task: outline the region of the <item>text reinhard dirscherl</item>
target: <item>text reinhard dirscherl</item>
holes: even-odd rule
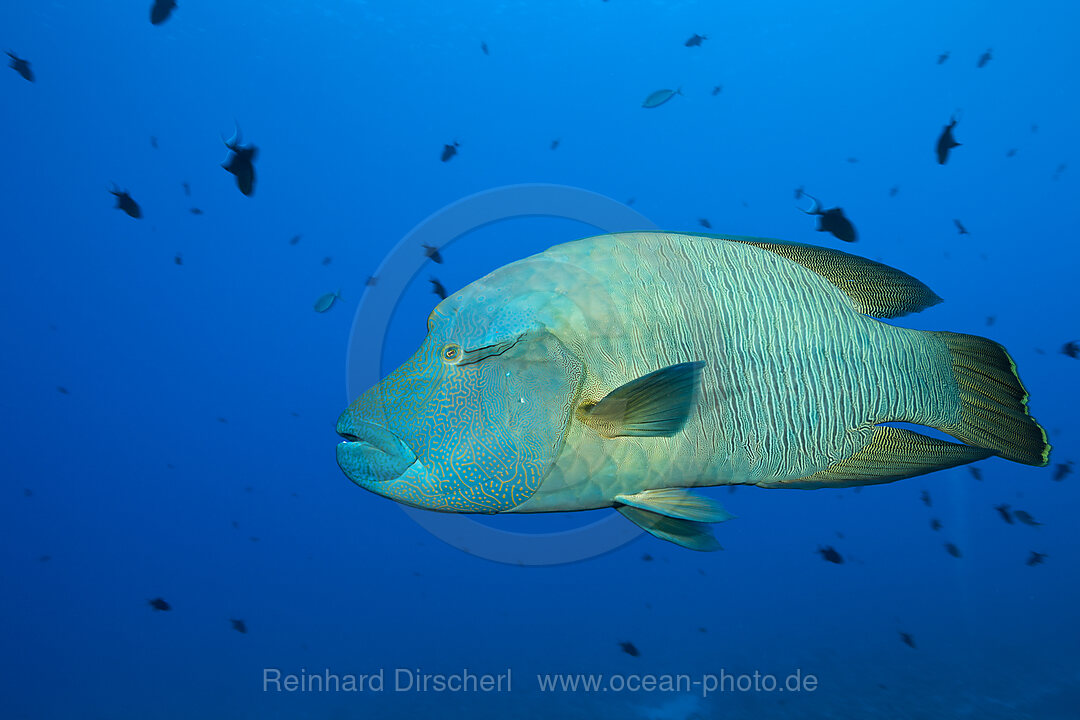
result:
[[[511,668],[501,673],[478,673],[463,668],[460,672],[442,673],[427,673],[418,668],[380,668],[368,674],[336,674],[327,669],[316,673],[301,667],[298,672],[286,673],[277,668],[263,668],[262,684],[263,692],[310,693],[335,692],[439,692],[498,693],[513,692]],[[735,674],[722,670],[718,673],[706,673],[692,676],[688,674],[536,674],[537,689],[541,692],[602,692],[629,693],[648,692],[700,693],[704,698],[713,693],[736,692],[796,692],[813,693],[818,687],[818,677],[799,669],[785,676],[759,672]]]

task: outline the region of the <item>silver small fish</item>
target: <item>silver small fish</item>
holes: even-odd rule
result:
[[[313,307],[316,312],[323,313],[329,310],[337,300],[340,300],[340,291],[337,292],[324,294],[315,302]]]
[[[667,102],[676,95],[682,95],[681,88],[675,90],[667,89],[661,89],[653,92],[646,98],[642,105],[643,108],[655,108]]]

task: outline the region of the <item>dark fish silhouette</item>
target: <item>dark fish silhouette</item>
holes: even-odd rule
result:
[[[924,490],[921,493],[920,498],[924,505],[928,507],[932,506],[932,501],[928,491]]]
[[[32,489],[28,488],[24,488],[24,497],[32,497],[34,494]]]
[[[186,196],[190,197],[191,193],[191,189],[189,183],[183,181],[182,185],[185,195]]]
[[[820,547],[815,551],[820,554],[825,561],[836,564],[843,564],[844,562],[843,558],[837,550],[831,546],[826,546],[824,547]]]
[[[148,601],[149,605],[156,611],[167,611],[171,610],[171,605],[162,598],[158,597]]]
[[[156,136],[151,136],[150,139],[150,143],[153,149],[158,149],[158,141]]]
[[[1077,358],[1080,354],[1080,345],[1075,341],[1069,341],[1064,344],[1061,349],[1061,353],[1071,358]]]
[[[432,292],[440,297],[440,299],[446,299],[447,295],[447,291],[446,290],[439,280],[433,277],[428,280],[432,285]]]
[[[699,218],[698,223],[703,227],[707,229],[711,229],[712,227],[710,221],[706,218]]]
[[[952,220],[957,228],[959,234],[962,235],[970,234],[963,224],[959,219]]]
[[[982,480],[981,469],[976,467],[968,467],[969,472],[975,480],[980,481]]]
[[[633,657],[640,657],[640,652],[632,642],[626,641],[618,643],[623,652]]]
[[[944,547],[949,554],[955,558],[961,558],[962,554],[958,547],[952,543],[945,543]]]
[[[1026,561],[1026,565],[1031,566],[1041,565],[1048,556],[1047,554],[1034,551],[1030,551],[1030,555]]]
[[[62,386],[57,386],[57,388],[56,388],[58,392],[64,395],[68,395],[71,393],[70,392],[66,387]]]
[[[956,141],[953,135],[953,130],[957,124],[958,120],[954,116],[950,121],[943,129],[937,141],[936,151],[938,163],[944,165],[947,161],[952,148],[962,145]]]
[[[653,561],[654,558],[649,554],[648,553],[644,553],[641,558],[641,560],[645,562],[649,562]]]
[[[1051,177],[1051,179],[1055,181],[1059,180],[1062,173],[1067,169],[1067,165],[1064,163],[1060,163],[1057,167]]]
[[[703,41],[708,39],[707,36],[695,34],[685,41],[684,46],[687,47],[697,47],[701,46]]]
[[[1073,472],[1073,461],[1070,460],[1064,463],[1060,463],[1056,465],[1053,477],[1053,480],[1059,482],[1063,481],[1067,476]]]
[[[486,56],[490,55],[489,49],[486,43],[487,42],[481,42],[481,49],[484,55]]]
[[[184,263],[183,262],[181,254],[177,253],[174,257],[174,263],[179,266],[180,266]]]
[[[992,48],[988,48],[980,57],[977,63],[977,68],[983,68],[992,58]]]
[[[847,242],[857,242],[857,233],[852,223],[844,214],[842,208],[838,207],[822,210],[820,202],[812,196],[804,192],[800,188],[797,195],[810,198],[814,205],[808,210],[802,210],[805,214],[818,216],[818,226],[816,230],[820,232],[828,232],[838,239]]]
[[[1010,148],[1006,153],[1006,157],[1014,157],[1017,153],[1017,149],[1015,148]]]
[[[153,25],[159,25],[165,22],[170,17],[172,10],[178,6],[175,0],[155,0],[151,8],[150,15],[150,20]]]
[[[554,139],[551,144],[550,147],[551,150],[555,150],[559,147],[560,143],[560,139]]]
[[[947,61],[950,54],[948,50],[938,56],[937,60],[937,64],[941,65]]]
[[[31,68],[30,64],[26,59],[20,58],[12,51],[5,52],[11,59],[9,66],[17,72],[21,77],[30,82],[35,82],[35,76]]]
[[[256,178],[254,164],[258,150],[255,145],[242,145],[241,130],[237,124],[233,138],[224,141],[230,153],[222,167],[236,177],[237,186],[245,196],[253,195]]]
[[[246,634],[247,630],[245,622],[241,619],[230,619],[231,627],[238,632]]]
[[[423,243],[424,252],[426,256],[436,263],[442,263],[443,259],[437,248]]]
[[[324,257],[321,263],[323,266],[327,266],[332,263],[332,257],[326,256],[328,257]]]
[[[930,522],[930,526],[932,530],[937,531],[941,530],[943,526],[941,522],[937,518],[933,518]]]
[[[993,507],[999,514],[1006,523],[1010,524],[1014,524],[1012,516],[1010,513],[1010,506],[1007,504],[1003,504]]]
[[[200,208],[196,207],[192,207],[189,211],[192,215],[203,215],[204,213]]]
[[[907,645],[913,649],[916,649],[916,645],[912,635],[908,633],[904,632],[899,632],[900,637],[902,641]]]
[[[1022,510],[1017,510],[1013,512],[1014,517],[1022,523],[1031,526],[1039,526],[1043,524],[1036,520],[1028,513]]]
[[[297,234],[292,237],[289,242],[290,245],[294,245],[298,244],[301,238],[301,234]]]
[[[454,141],[452,145],[448,144],[444,145],[440,158],[442,162],[447,162],[459,153],[457,149],[460,145],[459,141]]]
[[[109,191],[117,200],[114,207],[123,211],[132,218],[138,219],[142,217],[141,208],[126,190],[122,191],[114,184],[114,189]]]
[[[366,282],[366,286],[371,287],[377,284],[378,280],[376,276],[369,276]]]
[[[986,326],[990,326],[994,325],[996,320],[996,316],[987,316],[986,321]]]
[[[720,85],[716,85],[718,86],[714,86],[713,90],[711,91],[711,95],[714,96],[719,95],[722,91],[724,86]]]
[[[667,89],[657,90],[649,94],[642,104],[642,107],[649,109],[658,107],[669,101],[676,95],[682,95],[681,88],[675,90]]]
[[[891,188],[890,187],[889,194],[890,197],[894,197],[898,194],[899,190],[899,186],[895,186]]]
[[[846,161],[851,164],[857,164],[859,161],[857,157],[847,157]]]

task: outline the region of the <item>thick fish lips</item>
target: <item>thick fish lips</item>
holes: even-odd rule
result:
[[[353,482],[366,489],[383,494],[389,488],[379,486],[401,478],[407,474],[415,474],[419,465],[417,457],[411,448],[390,431],[378,425],[352,419],[347,414],[339,420],[336,430],[344,439],[337,447],[337,461],[340,468]]]

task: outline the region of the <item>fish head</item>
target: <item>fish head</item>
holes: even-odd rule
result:
[[[441,301],[428,318],[428,336],[407,362],[352,403],[339,418],[336,430],[346,440],[337,446],[337,462],[344,473],[358,486],[406,505],[445,512],[492,513],[508,511],[529,499],[548,475],[560,454],[582,384],[584,363],[553,330],[550,321],[566,301],[564,294],[529,286],[549,282],[538,270],[531,279],[515,271],[512,263]]]

